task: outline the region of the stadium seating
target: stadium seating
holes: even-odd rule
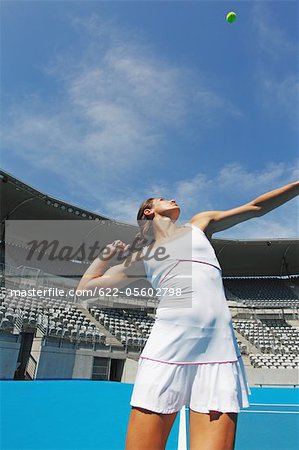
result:
[[[97,329],[95,325],[90,323],[90,321],[75,305],[63,300],[55,300],[41,296],[35,297],[18,298],[17,296],[9,297],[6,294],[6,288],[2,286],[0,296],[0,330],[13,331],[15,327],[20,331],[34,330],[38,328],[46,335],[54,336],[65,339],[81,341],[81,340],[98,342],[104,344],[106,340],[106,336]]]
[[[155,320],[142,311],[138,311],[138,312],[130,310],[107,308],[103,309],[94,307],[90,309],[90,313],[112,334],[124,345],[129,345],[135,347],[143,348],[147,340],[154,322]]]
[[[123,307],[113,308],[90,307],[88,311],[81,308],[73,302],[44,296],[35,297],[29,296],[22,297],[14,296],[8,296],[8,288],[0,287],[0,333],[11,334],[23,331],[34,331],[38,329],[47,337],[72,342],[87,342],[107,345],[107,337],[102,327],[118,341],[124,352],[134,350],[140,353],[147,341],[154,323],[154,317],[143,310],[135,310]],[[254,369],[293,369],[298,367],[299,349],[299,330],[282,319],[243,319],[233,318],[233,327],[245,340],[236,339],[242,355],[249,355],[249,361]],[[299,299],[284,280],[272,279],[224,279],[224,285],[227,298],[250,308],[253,306],[258,309],[281,307],[295,309],[299,303]],[[22,280],[23,266],[17,267],[11,266],[9,272]],[[250,344],[256,349],[256,353],[249,353]],[[40,271],[37,282],[45,279]],[[92,316],[95,320],[93,324],[87,315]],[[123,298],[124,306],[129,299]],[[40,285],[36,286],[41,289],[47,287]],[[50,280],[46,285],[51,286]]]
[[[290,355],[289,356],[285,355],[263,354],[258,353],[249,355],[251,365],[255,368],[260,368],[265,369],[269,368],[273,369],[291,369],[298,368],[299,361],[298,356]]]
[[[223,281],[225,288],[229,290],[231,294],[235,295],[235,300],[249,307],[270,308],[299,308],[299,298],[289,285],[288,286],[285,279],[273,278],[265,278],[261,279],[257,278],[246,279],[230,278],[224,278]]]
[[[261,363],[265,360],[271,365],[271,362],[279,368],[281,360],[281,363],[290,361],[290,366],[295,367],[298,360],[299,352],[299,343],[298,345],[299,330],[289,325],[283,320],[276,319],[246,320],[235,319],[233,323],[235,330],[256,347],[261,352],[256,354],[250,354],[250,362],[255,367],[263,367],[253,364],[253,361]],[[260,355],[260,358],[255,359],[256,355]]]

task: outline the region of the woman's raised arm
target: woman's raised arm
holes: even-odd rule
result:
[[[83,275],[75,291],[83,291],[94,288],[104,288],[123,287],[140,278],[145,278],[145,274],[142,261],[140,259],[140,252],[135,252],[130,255],[121,263],[112,267],[110,265],[111,260],[115,255],[123,252],[125,253],[129,246],[126,246],[122,241],[118,241],[117,245],[109,244],[92,263]],[[103,253],[107,253],[106,257]]]
[[[207,211],[199,213],[192,217],[191,222],[204,229],[207,234],[211,235],[216,232],[222,231],[247,220],[250,219],[262,216],[285,203],[295,197],[299,195],[299,181],[296,181],[261,195],[248,203],[232,209],[221,211]]]

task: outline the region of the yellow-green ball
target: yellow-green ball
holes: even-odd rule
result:
[[[229,12],[226,17],[227,22],[231,23],[235,21],[236,19],[236,13],[234,12]]]

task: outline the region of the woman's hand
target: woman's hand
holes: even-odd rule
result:
[[[98,256],[92,263],[85,272],[82,277],[76,290],[80,291],[88,289],[92,286],[103,286],[103,277],[106,272],[112,258],[116,255],[121,259],[128,256],[124,254],[127,253],[131,245],[125,243],[120,240],[116,240],[112,243],[106,245]],[[124,279],[126,279],[126,274],[119,275]],[[111,279],[109,277],[108,284],[111,283]],[[114,269],[114,271],[118,269]]]
[[[122,241],[120,240],[116,240],[111,243],[112,244],[107,244],[104,250],[103,251],[108,258],[109,259],[110,259],[116,255],[122,259],[123,257],[127,256],[127,252],[129,251],[130,245],[131,244],[126,244]]]

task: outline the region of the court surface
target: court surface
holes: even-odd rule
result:
[[[123,450],[128,420],[131,408],[129,403],[133,384],[104,381],[76,380],[61,380],[9,381],[1,380],[0,385],[0,411],[1,417],[0,450]],[[299,444],[299,388],[269,388],[251,387],[250,407],[240,411],[238,422],[235,450],[298,450]],[[180,420],[179,413],[169,436],[166,450],[177,450]],[[180,433],[181,450],[184,450],[184,436]],[[188,408],[185,415],[187,428],[189,422]],[[187,433],[187,448],[189,442]]]

